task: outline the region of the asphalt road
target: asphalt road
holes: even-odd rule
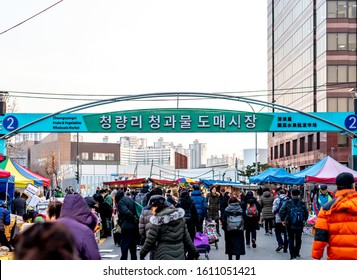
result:
[[[246,255],[241,256],[241,260],[290,260],[290,253],[283,253],[283,251],[277,252],[275,250],[277,247],[277,243],[274,235],[270,236],[265,236],[265,231],[262,227],[257,233],[257,246],[254,250],[252,247],[246,247]],[[116,259],[120,259],[121,254],[120,247],[116,246],[113,241],[112,236],[105,239],[102,239],[99,246],[101,251],[108,250],[101,253],[102,258],[107,260]],[[225,255],[224,248],[224,243],[223,230],[222,235],[218,243],[218,249],[215,248],[214,244],[211,244],[211,249],[208,255],[210,260],[224,260],[228,259],[228,255]],[[300,254],[301,255],[300,260],[312,260],[311,255],[311,248],[313,240],[312,236],[308,234],[303,234],[302,239],[302,246]],[[205,255],[201,254],[200,259],[205,259]],[[148,256],[145,258],[148,259]],[[130,259],[130,253],[129,256]]]

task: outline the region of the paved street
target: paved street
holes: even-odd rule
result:
[[[289,253],[277,252],[275,250],[277,246],[275,235],[271,236],[266,236],[264,231],[266,230],[262,229],[257,232],[257,248],[247,247],[246,250],[246,255],[240,257],[243,260],[289,260],[290,258]],[[100,248],[102,250],[108,249],[114,251],[106,253],[101,253],[103,259],[120,259],[121,252],[120,251],[120,247],[114,245],[113,239],[111,237],[101,241]],[[210,253],[209,254],[209,260],[224,260],[229,258],[224,252],[224,239],[223,234],[218,243],[218,249],[212,244]],[[302,246],[300,254],[301,256],[300,260],[312,260],[311,255],[311,249],[313,238],[311,235],[303,234],[302,239]],[[106,254],[111,255],[117,255],[114,257],[105,257]],[[201,255],[200,259],[204,259],[204,255]]]

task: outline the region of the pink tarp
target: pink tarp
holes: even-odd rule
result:
[[[354,177],[357,183],[357,171],[353,170],[342,164],[337,161],[329,156],[327,156],[320,161],[306,169],[293,175],[300,177],[305,177],[305,182],[325,183],[328,184],[335,184],[335,180],[338,175],[343,172],[347,172],[351,173]]]

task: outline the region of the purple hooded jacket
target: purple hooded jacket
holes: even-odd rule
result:
[[[82,196],[78,194],[67,194],[64,199],[62,207],[60,216],[57,222],[64,224],[71,233],[74,238],[80,259],[85,260],[100,260],[101,258],[99,253],[99,249],[95,238],[93,230],[97,223],[97,219],[95,215],[88,206],[86,202]]]

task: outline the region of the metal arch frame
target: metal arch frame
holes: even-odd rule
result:
[[[236,96],[225,94],[208,93],[194,92],[166,92],[162,93],[153,93],[141,94],[118,97],[91,102],[80,105],[75,106],[49,114],[45,116],[34,121],[28,123],[8,133],[1,136],[0,140],[5,139],[9,139],[14,135],[18,133],[23,129],[34,124],[43,120],[62,113],[73,113],[82,110],[90,108],[110,104],[112,103],[154,98],[169,97],[175,98],[184,97],[199,97],[211,99],[222,99],[226,100],[235,101],[267,107],[276,109],[281,111],[288,112],[296,112],[313,118],[321,121],[338,128],[342,131],[346,133],[351,138],[357,138],[357,134],[351,131],[346,128],[341,126],[322,118],[309,113],[285,106],[265,101],[240,96]]]

